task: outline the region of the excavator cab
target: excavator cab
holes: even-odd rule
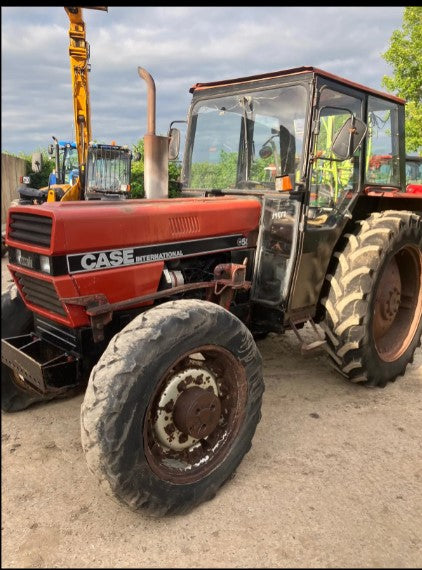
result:
[[[91,144],[88,150],[86,175],[85,184],[85,199],[123,199],[127,198],[130,192],[130,180],[132,153],[128,147],[115,145]]]

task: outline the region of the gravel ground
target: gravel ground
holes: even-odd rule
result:
[[[258,344],[264,359],[265,391],[262,410],[263,417],[255,435],[252,448],[239,467],[236,477],[223,487],[213,500],[202,505],[188,515],[161,519],[155,519],[129,511],[104,495],[87,469],[80,444],[79,417],[82,395],[67,400],[51,402],[19,413],[2,415],[2,568],[140,568],[345,567],[417,568],[422,566],[422,399],[422,350],[418,349],[415,360],[401,379],[384,389],[371,390],[347,383],[330,367],[324,354],[320,352],[308,357],[301,356],[296,338],[291,333],[281,336],[272,335]],[[7,279],[2,260],[2,287]]]

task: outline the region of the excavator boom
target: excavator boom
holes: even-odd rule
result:
[[[50,174],[48,186],[38,189],[23,185],[18,188],[19,204],[41,204],[45,202],[66,201],[113,198],[118,199],[127,199],[130,195],[131,164],[132,154],[127,146],[119,146],[115,144],[96,144],[92,143],[91,116],[88,75],[90,70],[90,48],[86,38],[86,32],[82,9],[109,11],[107,6],[79,6],[77,7],[64,7],[69,20],[69,49],[74,117],[75,141],[60,141],[53,136],[54,144],[49,145],[48,153],[55,156],[55,171]]]
[[[85,173],[87,160],[88,145],[91,139],[91,123],[89,89],[88,72],[89,74],[89,58],[90,54],[89,45],[86,38],[85,24],[83,18],[83,8],[108,11],[108,7],[94,6],[88,6],[84,7],[64,7],[69,19],[69,51],[71,72],[74,109],[75,138],[78,152],[79,168],[80,175],[79,187],[84,188]]]

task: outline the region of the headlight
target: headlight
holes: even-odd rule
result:
[[[50,274],[51,270],[50,262],[50,258],[48,256],[40,255],[39,259],[40,261],[40,269],[45,273],[46,273]]]

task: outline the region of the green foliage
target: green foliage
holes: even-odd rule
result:
[[[174,162],[169,162],[169,198],[175,198],[181,196],[181,185],[180,181],[181,167],[180,163]]]
[[[22,155],[21,158],[24,158],[26,162],[26,174],[30,176],[30,186],[34,188],[42,188],[48,186],[49,175],[52,171],[54,167],[54,162],[47,153],[42,151],[37,151],[42,153],[42,167],[40,172],[32,172],[32,155]]]
[[[414,151],[419,153],[422,157],[422,102],[408,101],[406,105],[406,123],[405,127],[406,131],[406,150],[410,152]]]
[[[141,157],[138,161],[132,160],[131,177],[132,177],[131,184],[131,198],[145,198],[144,181],[144,142],[141,138],[133,147],[133,154],[139,153]],[[177,163],[169,162],[169,197],[173,198],[181,195],[179,177],[180,179],[181,166]]]
[[[131,167],[131,198],[144,198],[145,194],[144,189],[144,172],[143,149],[143,142],[141,139],[133,148],[133,154],[139,153],[141,157],[140,160],[132,160]]]
[[[191,171],[191,176],[190,187],[195,188],[208,189],[228,187],[235,184],[236,179],[237,159],[238,156],[236,152],[229,152],[222,150],[220,152],[220,161],[217,163],[203,162],[199,162],[192,164]]]
[[[264,159],[262,158],[258,158],[253,161],[251,165],[250,179],[259,182],[268,180],[268,173],[265,169],[274,163],[274,158],[272,154],[270,157]]]
[[[422,31],[422,6],[406,6],[404,10],[402,29],[394,31],[390,39],[389,49],[383,54],[384,59],[393,67],[393,77],[384,76],[383,85],[390,91],[407,100],[406,109],[406,148],[407,152],[417,151],[422,155]]]
[[[236,183],[238,156],[237,152],[228,152],[222,149],[220,152],[220,161],[217,163],[203,162],[192,163],[190,187],[201,189],[218,189],[234,187]],[[258,182],[262,182],[268,180],[268,174],[265,168],[269,166],[274,160],[272,156],[264,159],[260,158],[256,158],[251,164],[250,179]]]
[[[54,167],[54,162],[47,153],[42,153],[42,167],[40,172],[32,172],[32,158],[25,157],[27,168],[26,166],[26,171],[30,178],[31,179],[30,186],[34,188],[42,188],[48,186],[49,176],[52,171]]]

